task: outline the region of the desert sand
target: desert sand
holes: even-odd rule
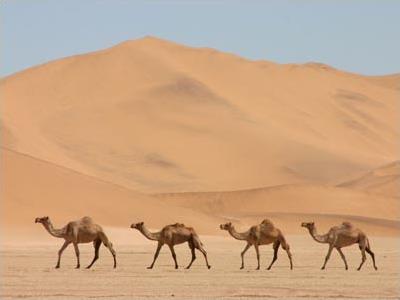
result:
[[[400,129],[398,125],[400,110],[398,103],[399,75],[370,77],[337,70],[321,64],[282,65],[266,61],[250,61],[234,55],[207,48],[192,48],[151,37],[129,41],[101,51],[65,58],[32,68],[5,78],[0,83],[0,89],[3,96],[1,124],[3,133],[2,144],[8,148],[41,159],[142,192],[194,192],[235,190],[307,182],[325,184],[340,183],[354,178],[372,169],[398,160]]]
[[[234,55],[207,48],[192,48],[151,37],[125,42],[105,50],[61,59],[20,72],[0,80],[1,104],[0,195],[1,299],[85,299],[99,297],[110,299],[195,298],[375,299],[399,299],[400,224],[400,139],[399,74],[375,77],[349,73],[316,63],[282,65],[266,61],[250,61]],[[103,225],[117,251],[118,267],[113,271],[110,254],[102,247],[99,260],[91,270],[75,270],[73,247],[64,252],[61,269],[54,270],[58,250],[63,242],[50,236],[40,224],[34,224],[35,217],[50,216],[56,228],[87,214]],[[153,231],[169,223],[181,222],[194,227],[205,245],[213,269],[207,270],[200,254],[191,271],[182,270],[190,259],[190,250],[185,244],[176,248],[181,269],[175,270],[168,250],[164,248],[154,270],[148,270],[156,245],[129,228],[130,223],[144,221]],[[272,271],[264,270],[272,257],[271,246],[262,247],[262,271],[255,271],[255,250],[248,250],[246,270],[240,270],[240,253],[245,245],[218,229],[220,223],[231,221],[241,232],[268,217],[287,235],[294,258],[294,270],[290,272],[286,255],[282,252]],[[378,271],[373,270],[370,259],[360,272],[354,271],[361,258],[357,245],[344,249],[351,270],[345,271],[339,256],[334,252],[326,270],[320,271],[328,246],[315,243],[300,224],[304,221],[315,221],[320,232],[348,220],[366,232],[377,257]],[[89,264],[93,254],[93,246],[80,244],[82,265]]]
[[[190,260],[190,252],[186,245],[176,247],[180,269],[175,270],[169,250],[163,249],[153,270],[145,269],[151,262],[156,244],[143,240],[137,231],[127,229],[114,231],[106,227],[116,246],[118,263],[117,269],[112,269],[112,258],[106,249],[102,246],[99,261],[89,270],[83,269],[75,270],[75,256],[72,247],[66,250],[61,263],[61,269],[55,269],[57,247],[54,240],[49,236],[47,241],[27,248],[26,245],[14,245],[2,249],[3,265],[2,275],[4,282],[1,292],[1,299],[91,299],[95,298],[122,299],[268,299],[282,298],[287,299],[399,299],[399,239],[376,237],[370,238],[372,246],[377,256],[379,270],[375,271],[369,258],[361,271],[355,270],[360,261],[359,249],[354,246],[344,250],[349,264],[349,270],[345,271],[338,253],[334,252],[325,271],[320,270],[327,249],[326,245],[317,244],[307,236],[286,236],[293,250],[294,269],[290,271],[287,256],[280,251],[278,260],[270,271],[265,270],[272,257],[272,248],[268,246],[261,247],[261,270],[256,271],[256,260],[254,250],[250,249],[245,258],[245,269],[240,270],[240,253],[245,243],[228,238],[218,237],[207,237],[202,238],[209,255],[211,270],[205,267],[203,259],[199,256],[189,271],[183,268]],[[81,246],[81,260],[84,266],[91,261],[93,253],[92,245]],[[120,235],[124,237],[120,240],[114,238]]]

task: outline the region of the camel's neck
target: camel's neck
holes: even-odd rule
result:
[[[63,229],[55,229],[50,221],[48,223],[44,223],[43,225],[44,227],[49,233],[51,235],[58,238],[64,238],[64,233],[65,233]]]
[[[238,240],[246,240],[248,236],[247,232],[243,233],[241,233],[237,232],[233,226],[231,227],[230,227],[228,231],[230,235],[234,238]]]
[[[148,230],[145,226],[142,226],[140,230],[140,231],[144,236],[150,240],[154,240],[158,241],[160,237],[160,232],[153,233]]]
[[[315,227],[311,228],[308,228],[310,234],[314,240],[320,243],[327,243],[327,235],[319,235],[318,236],[317,231]]]

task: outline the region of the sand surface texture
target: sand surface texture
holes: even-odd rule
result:
[[[53,61],[1,79],[0,154],[0,185],[1,299],[85,299],[98,297],[106,299],[191,298],[232,298],[399,299],[400,176],[399,74],[375,77],[349,73],[316,63],[282,65],[266,61],[250,61],[234,55],[207,48],[192,48],[151,37],[119,44],[108,49]],[[65,251],[61,270],[54,270],[57,252],[63,241],[51,237],[34,218],[49,215],[56,229],[84,216],[90,216],[105,228],[118,253],[118,269],[112,270],[111,255],[102,247],[100,259],[91,270],[75,270],[73,246]],[[164,249],[154,270],[147,270],[156,246],[129,228],[131,223],[142,221],[152,230],[178,222],[194,227],[204,242],[213,268],[207,271],[200,255],[191,270],[174,270],[168,249]],[[219,229],[219,224],[230,221],[241,232],[265,218],[270,218],[288,237],[294,257],[295,270],[289,270],[286,254],[281,252],[279,260],[271,271],[264,270],[272,255],[272,248],[265,246],[262,254],[263,270],[255,271],[254,249],[248,252],[246,270],[240,270],[240,253],[245,245],[229,237]],[[351,270],[345,271],[339,256],[335,251],[326,271],[320,271],[328,246],[315,243],[300,224],[305,221],[314,221],[321,233],[348,220],[368,234],[380,269],[374,271],[369,260],[361,272],[354,271],[361,259],[357,245],[345,250]],[[82,266],[90,262],[94,251],[91,244],[81,246]],[[176,248],[181,266],[189,261],[190,253],[186,245]]]
[[[0,294],[2,299],[91,299],[97,297],[104,299],[204,299],[210,298],[227,299],[271,298],[298,299],[399,299],[399,268],[400,258],[398,250],[400,243],[399,239],[371,237],[371,245],[376,254],[379,270],[375,271],[369,258],[361,271],[355,271],[360,261],[360,252],[356,246],[343,249],[349,264],[349,270],[345,272],[343,264],[337,252],[333,253],[326,270],[320,271],[328,246],[315,243],[310,236],[288,236],[294,259],[294,270],[290,270],[286,253],[280,251],[278,260],[270,271],[265,270],[272,257],[272,249],[269,245],[261,247],[262,270],[255,270],[256,262],[254,247],[250,249],[245,257],[245,269],[240,270],[240,252],[244,246],[243,242],[221,237],[202,237],[208,253],[212,269],[206,269],[203,258],[199,253],[195,262],[190,270],[182,269],[190,261],[190,253],[187,245],[176,246],[176,250],[180,269],[175,271],[169,249],[164,247],[153,270],[145,269],[151,263],[156,244],[142,239],[138,232],[126,230],[126,241],[131,244],[115,244],[118,254],[118,269],[112,269],[112,258],[108,251],[102,246],[99,260],[90,270],[82,269],[76,270],[73,246],[66,250],[62,262],[61,269],[54,269],[57,251],[56,242],[49,237],[48,241],[51,245],[34,245],[30,247],[22,245],[15,245],[2,248],[1,252],[3,268],[2,276],[4,281]],[[90,262],[93,254],[91,245],[81,246],[81,260],[83,267]]]

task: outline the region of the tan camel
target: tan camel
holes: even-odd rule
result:
[[[221,224],[220,227],[221,230],[227,230],[232,237],[238,240],[243,240],[248,242],[244,249],[241,253],[242,264],[240,269],[244,269],[244,255],[249,248],[254,245],[256,251],[257,259],[257,270],[261,269],[260,268],[260,263],[259,246],[273,243],[274,255],[272,261],[267,269],[270,270],[272,266],[277,259],[278,251],[280,244],[284,250],[286,250],[290,263],[290,269],[293,269],[292,258],[289,245],[286,240],[282,233],[279,229],[275,227],[271,221],[265,218],[260,224],[252,226],[249,230],[241,233],[237,232],[231,222],[225,224]]]
[[[354,227],[351,223],[347,222],[343,222],[340,226],[335,226],[331,228],[326,234],[322,235],[318,235],[314,222],[303,222],[300,226],[307,228],[310,234],[314,240],[320,243],[325,243],[329,244],[328,252],[325,258],[325,261],[321,269],[325,269],[327,263],[330,257],[331,253],[334,248],[338,251],[345,265],[345,269],[348,270],[348,267],[346,259],[341,249],[341,248],[349,246],[354,244],[358,244],[361,251],[362,256],[362,260],[357,270],[360,270],[366,259],[365,251],[370,254],[373,262],[374,269],[377,270],[375,262],[375,255],[371,250],[369,242],[367,236],[359,229]]]
[[[60,268],[61,255],[68,245],[72,243],[74,246],[77,259],[77,264],[76,268],[80,268],[80,256],[78,244],[83,243],[88,243],[93,242],[95,250],[95,255],[92,262],[86,268],[90,268],[99,257],[99,249],[102,243],[108,248],[112,255],[114,260],[114,268],[116,268],[116,254],[111,243],[108,239],[101,226],[95,224],[90,217],[84,217],[78,220],[69,222],[67,225],[60,229],[55,229],[52,224],[48,216],[40,218],[36,218],[34,223],[41,223],[44,227],[52,236],[65,239],[65,241],[58,253],[58,259],[56,268]]]
[[[183,224],[178,223],[170,225],[165,226],[162,230],[158,232],[152,233],[145,227],[143,222],[133,223],[130,227],[138,230],[147,238],[158,242],[158,244],[154,257],[152,264],[147,269],[152,269],[161,249],[164,244],[168,245],[175,263],[175,269],[177,269],[178,265],[175,252],[173,246],[187,242],[191,250],[192,258],[189,264],[185,269],[189,269],[196,258],[195,249],[198,249],[204,256],[207,268],[210,269],[211,267],[208,262],[207,258],[207,254],[203,247],[203,245],[194,229]]]

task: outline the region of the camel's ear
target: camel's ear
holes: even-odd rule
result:
[[[49,220],[49,217],[47,216],[43,218],[47,221]]]
[[[144,224],[144,222],[140,222],[139,225],[143,226]]]
[[[314,225],[314,221],[310,223],[312,224],[310,225]]]

